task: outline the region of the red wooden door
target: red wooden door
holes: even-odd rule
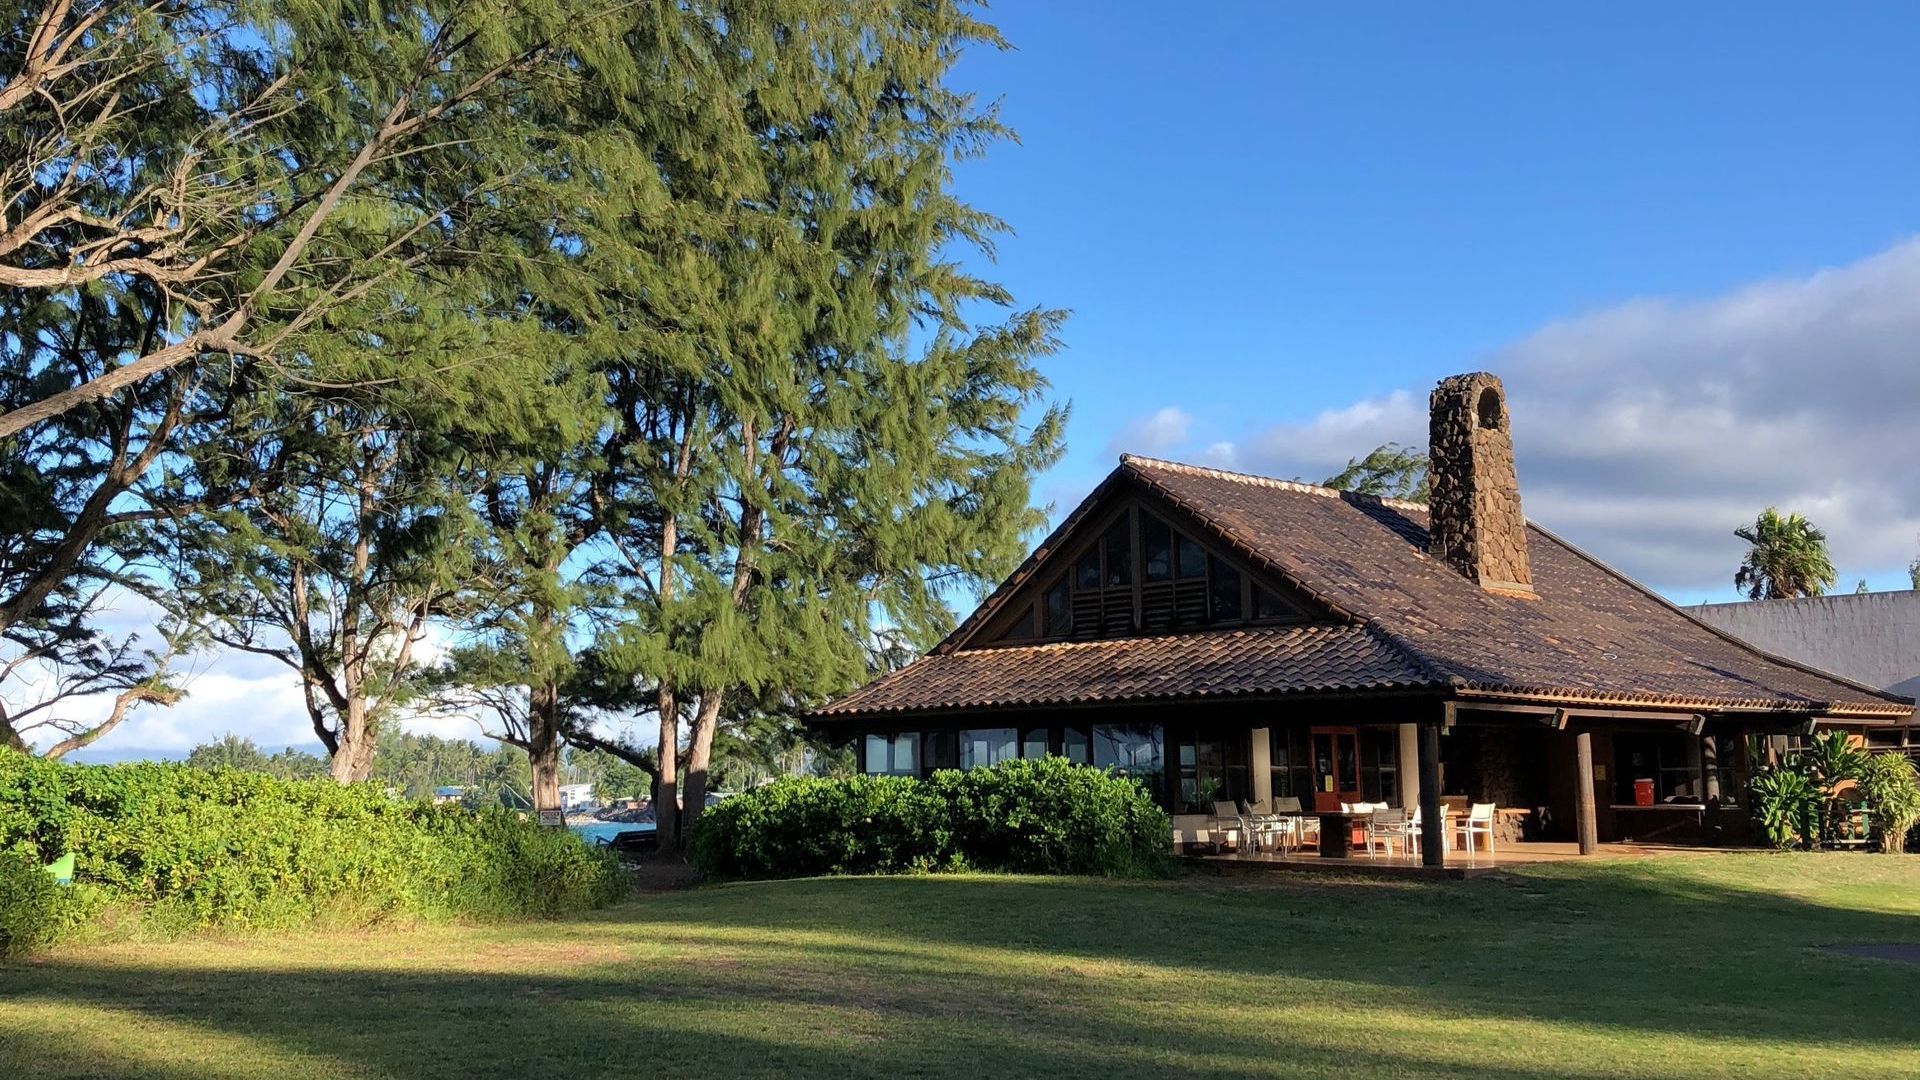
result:
[[[1319,811],[1338,811],[1342,803],[1354,803],[1362,800],[1359,778],[1359,760],[1356,727],[1315,727],[1310,730],[1314,792],[1314,810]]]

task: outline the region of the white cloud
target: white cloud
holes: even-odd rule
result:
[[[1801,511],[1827,531],[1843,581],[1900,568],[1915,554],[1920,513],[1920,239],[1846,266],[1798,279],[1762,283],[1702,301],[1640,300],[1548,325],[1486,358],[1483,365],[1501,375],[1509,389],[1523,495],[1529,516],[1657,587],[1677,592],[1726,591],[1742,547],[1731,531],[1770,504]],[[1384,441],[1425,444],[1425,388],[1364,401],[1240,440],[1239,464],[1277,475],[1318,477]]]
[[[1124,425],[1107,444],[1106,453],[1111,458],[1123,453],[1131,453],[1152,456],[1166,453],[1183,443],[1187,438],[1192,419],[1188,413],[1176,407],[1168,406],[1160,409],[1148,416],[1137,418]]]

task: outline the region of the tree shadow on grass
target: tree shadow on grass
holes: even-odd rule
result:
[[[0,1075],[192,1076],[757,1075],[1186,1075],[1592,1077],[1619,1075],[1618,1063],[1546,1051],[1538,1064],[1476,1060],[1474,1020],[1543,1022],[1538,1038],[1566,1029],[1638,1038],[1758,1040],[1778,1046],[1780,1072],[1799,1071],[1836,1043],[1886,1051],[1889,1076],[1915,1064],[1904,1023],[1920,974],[1814,952],[1816,943],[1920,938],[1913,918],[1817,907],[1790,898],[1596,865],[1573,877],[1391,887],[1314,884],[1266,889],[993,878],[835,879],[722,887],[640,901],[580,920],[478,934],[512,971],[475,971],[472,952],[400,966],[381,949],[470,941],[462,935],[378,936],[325,951],[291,949],[287,964],[248,967],[176,945],[128,960],[89,951],[0,972]],[[1437,1020],[1390,1035],[1391,1020]]]

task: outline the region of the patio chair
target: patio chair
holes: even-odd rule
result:
[[[1295,848],[1304,846],[1310,833],[1317,847],[1318,841],[1319,822],[1317,817],[1306,813],[1299,797],[1282,797],[1274,800],[1274,812],[1285,824],[1285,838]]]
[[[1253,848],[1257,852],[1263,850],[1274,850],[1283,846],[1289,820],[1278,816],[1274,811],[1271,799],[1263,799],[1250,804],[1244,817],[1244,823]]]
[[[1470,855],[1475,852],[1475,836],[1485,836],[1487,854],[1492,855],[1495,849],[1495,837],[1496,805],[1492,803],[1473,803],[1467,817],[1459,823],[1464,849]]]
[[[1241,849],[1248,832],[1246,823],[1237,804],[1229,800],[1215,801],[1213,814],[1207,819],[1207,829],[1216,849],[1224,850],[1227,845],[1226,837],[1233,836],[1232,845],[1236,851]]]
[[[1393,845],[1398,842],[1402,856],[1408,853],[1407,823],[1409,818],[1405,809],[1382,808],[1373,811],[1367,819],[1365,833],[1368,853],[1371,857],[1377,853],[1377,848],[1384,848],[1387,855],[1393,855]]]
[[[1422,850],[1424,832],[1423,827],[1423,816],[1417,805],[1408,816],[1406,828],[1408,851],[1417,854]],[[1440,832],[1443,854],[1451,850],[1452,844],[1447,817],[1443,812]]]

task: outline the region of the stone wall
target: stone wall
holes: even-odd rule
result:
[[[1525,525],[1514,463],[1509,418],[1503,386],[1494,374],[1480,372],[1450,377],[1437,385],[1430,398],[1430,553],[1485,588],[1529,593],[1532,586]]]

